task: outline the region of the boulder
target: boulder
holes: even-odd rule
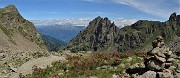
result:
[[[147,64],[147,68],[150,70],[154,70],[152,71],[158,70],[158,71],[163,69],[164,67],[163,63],[156,60],[150,60]]]
[[[176,60],[173,58],[169,58],[168,57],[167,62],[172,62]]]
[[[157,56],[165,58],[166,57],[165,54],[164,54],[160,52],[159,53],[158,51]]]
[[[172,55],[172,51],[168,51],[167,54],[168,56]]]
[[[144,73],[140,78],[158,78],[156,76],[156,72],[152,71],[148,71]]]
[[[157,57],[159,56],[155,55],[155,58],[161,62],[163,62],[163,64],[166,60],[166,59],[162,57]]]

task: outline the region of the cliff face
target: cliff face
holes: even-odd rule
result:
[[[119,29],[118,28],[114,23],[110,23],[112,22],[107,18],[104,18],[98,17],[96,18],[92,21],[91,21],[86,29],[81,31],[80,32],[76,37],[71,40],[67,47],[71,50],[75,51],[86,50],[90,50],[97,51],[103,48],[108,47],[112,45],[114,45],[114,39],[116,38],[114,38],[117,34]]]
[[[140,50],[150,50],[152,47],[150,45],[153,40],[158,36],[160,35],[161,36],[165,39],[165,43],[169,45],[173,49],[175,49],[175,48],[171,46],[175,46],[174,43],[178,43],[179,38],[180,34],[180,15],[176,15],[176,13],[172,13],[168,21],[164,22],[155,21],[141,20],[138,21],[130,26],[126,26],[120,29],[119,30],[113,22],[112,24],[108,18],[104,18],[98,17],[91,21],[86,29],[82,31],[74,38],[71,41],[68,45],[67,48],[73,51],[83,51],[90,50],[94,51],[107,50],[111,49],[121,51]],[[180,46],[176,46],[176,52],[177,50],[177,48]]]
[[[27,49],[34,50],[39,48],[46,49],[46,46],[45,48],[44,43],[39,35],[36,30],[33,24],[27,20],[22,17],[19,13],[15,6],[13,5],[9,5],[4,8],[0,8],[0,30],[1,34],[0,41],[0,46],[5,48],[22,49]]]

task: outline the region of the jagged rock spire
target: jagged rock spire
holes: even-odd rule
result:
[[[169,18],[169,21],[176,21],[176,13],[175,12],[171,14]]]

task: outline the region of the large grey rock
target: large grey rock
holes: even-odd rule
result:
[[[159,52],[158,51],[157,56],[165,58],[166,57],[165,54],[161,53],[163,52]]]
[[[163,63],[156,60],[150,60],[147,64],[147,68],[151,70],[155,70],[153,71],[158,70],[162,70],[164,67]]]
[[[166,60],[166,59],[162,57],[157,57],[159,56],[155,55],[155,58],[161,62],[163,62],[163,64]]]
[[[179,72],[180,74],[180,69],[179,58],[177,58],[177,56],[173,54],[173,52],[169,50],[169,48],[164,45],[163,39],[160,38],[162,37],[158,37],[153,43],[153,45],[154,49],[147,53],[148,57],[144,58],[145,62],[144,61],[145,66],[139,66],[139,64],[135,64],[129,67],[130,68],[125,71],[130,74],[131,74],[131,77],[134,78],[180,78]],[[145,72],[141,73],[135,73],[133,72],[143,71],[141,70],[137,69],[141,67],[142,68],[145,68]]]
[[[172,51],[168,51],[167,54],[168,56],[172,55]]]
[[[168,57],[167,62],[174,62],[176,60],[173,58],[169,58]]]
[[[156,72],[152,71],[148,71],[144,73],[141,77],[142,78],[158,78],[156,76]]]
[[[158,47],[157,47],[153,49],[150,53],[155,55],[156,54],[159,52],[161,52],[161,49]]]

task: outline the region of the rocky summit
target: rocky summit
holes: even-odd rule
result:
[[[70,50],[75,52],[78,51],[85,51],[89,50],[94,51],[121,51],[119,52],[128,51],[149,51],[152,46],[150,46],[151,42],[159,35],[163,37],[164,39],[164,41],[167,45],[168,46],[173,49],[173,51],[179,52],[180,51],[180,47],[179,42],[180,44],[180,37],[179,39],[180,33],[180,15],[176,15],[176,13],[174,13],[170,15],[169,20],[165,21],[166,22],[152,21],[144,20],[140,20],[130,26],[126,26],[120,29],[113,23],[107,18],[103,18],[99,17],[95,18],[94,20],[90,22],[86,29],[81,31],[80,32],[75,38],[73,38],[67,46],[67,49],[71,49]]]
[[[40,36],[37,32],[33,24],[33,23],[30,22],[22,17],[14,5],[9,5],[4,8],[0,8],[0,45],[1,43],[0,48],[7,48],[15,50],[27,50],[36,51],[42,48],[45,49],[47,49],[46,48],[43,41]]]
[[[9,5],[4,8],[0,8],[0,72],[0,78],[15,78],[13,77],[9,77],[18,72],[18,67],[29,60],[33,58],[42,56],[47,54],[47,48],[46,48],[42,39],[38,33],[37,32],[33,24],[33,23],[30,22],[22,17],[14,5]]]
[[[115,41],[114,43],[115,40],[114,40],[117,35],[119,29],[118,28],[114,23],[110,23],[112,22],[106,17],[107,18],[102,18],[99,16],[89,23],[88,27],[84,30],[80,31],[80,32],[76,37],[72,39],[70,43],[68,44],[67,48],[73,51],[85,51],[90,50],[97,51],[106,47],[107,48],[113,45],[114,45]]]
[[[149,53],[148,51],[148,56],[144,58],[145,62],[140,64],[135,64],[129,67],[126,71],[127,72],[124,76],[126,75],[127,76],[134,78],[178,78],[180,77],[179,66],[180,66],[179,63],[180,58],[173,53],[169,48],[170,47],[165,46],[163,38],[160,36],[158,36],[152,43],[153,48]]]

